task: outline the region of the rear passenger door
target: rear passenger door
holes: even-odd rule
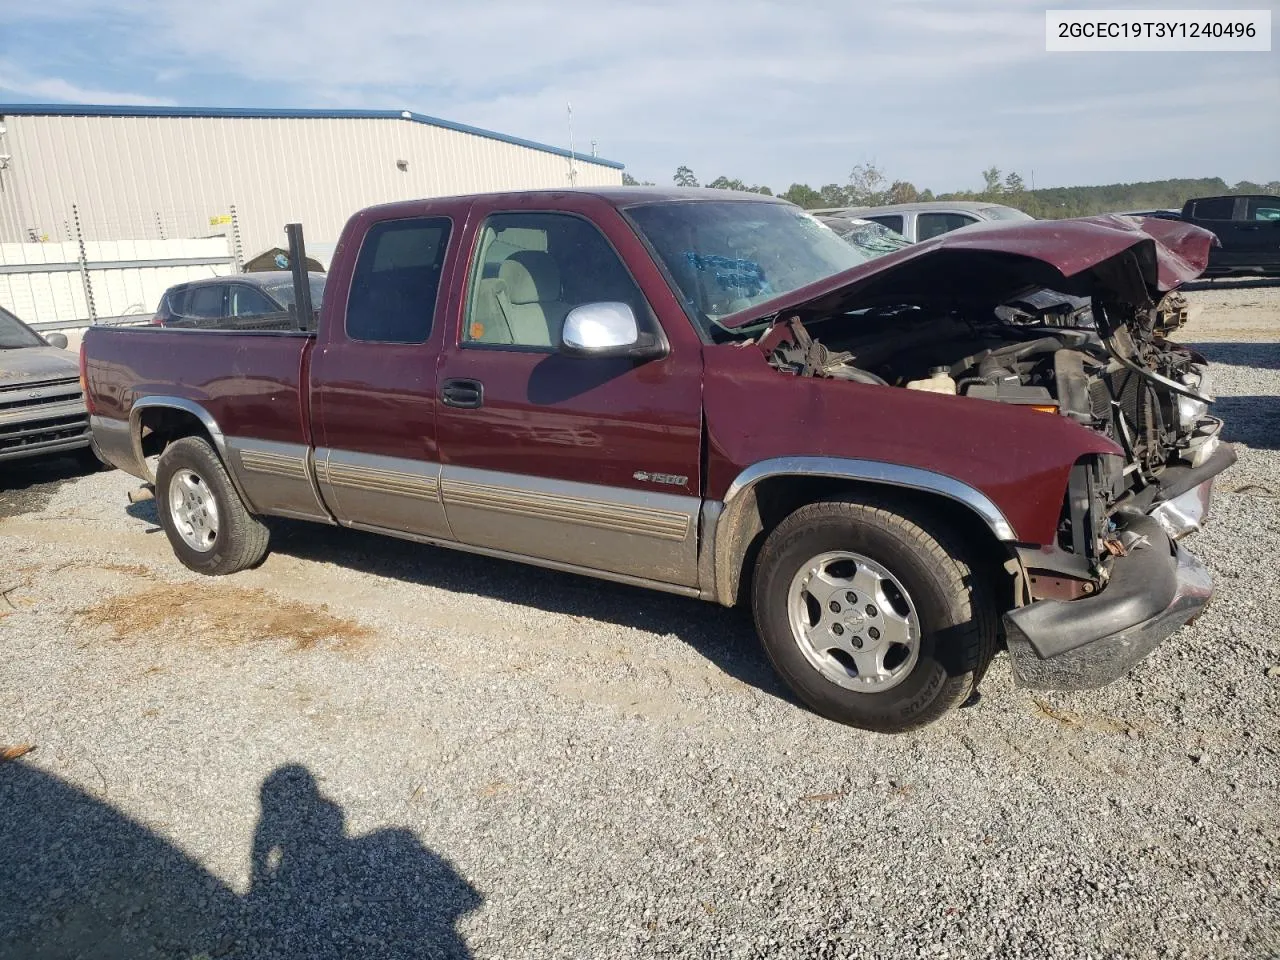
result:
[[[325,305],[326,327],[311,360],[311,395],[316,477],[323,499],[340,523],[348,526],[442,538],[450,536],[439,493],[440,460],[435,425],[437,398],[435,376],[441,333],[436,317],[441,282],[450,267],[453,222],[449,216],[423,216],[373,222],[363,236],[350,283],[347,304]]]

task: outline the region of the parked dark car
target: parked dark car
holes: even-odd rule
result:
[[[0,462],[54,454],[75,454],[91,465],[98,462],[92,451],[89,424],[76,357],[65,350],[67,338],[59,332],[41,336],[8,311],[0,307]]]
[[[163,295],[152,322],[159,327],[243,330],[271,330],[314,329],[314,317],[298,326],[292,311],[294,295],[292,274],[287,271],[266,271],[200,280],[175,285]],[[317,312],[322,302],[326,274],[313,272],[309,274],[312,302]]]
[[[764,648],[783,680],[810,706],[829,717],[877,730],[904,730],[936,719],[968,699],[1002,643],[1023,686],[1078,689],[1113,681],[1205,607],[1213,588],[1207,569],[1177,542],[1205,519],[1213,478],[1236,459],[1210,412],[1204,357],[1163,337],[1157,303],[1203,269],[1212,235],[1186,223],[1118,218],[1017,222],[998,229],[960,230],[868,260],[812,217],[780,199],[720,191],[605,188],[453,197],[388,204],[355,214],[343,232],[318,330],[291,334],[91,328],[83,344],[95,436],[108,459],[153,486],[160,521],[180,562],[207,575],[233,574],[266,556],[272,514],[356,528],[752,609]],[[1093,300],[1094,330],[1008,322],[996,310],[1025,290],[1046,287]]]
[[[1245,275],[1280,275],[1280,197],[1264,195],[1233,195],[1190,199],[1183,207],[1180,219],[1210,231],[1218,237],[1220,245],[1210,251],[1206,276]]]

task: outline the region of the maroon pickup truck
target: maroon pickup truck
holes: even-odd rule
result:
[[[1019,684],[1075,689],[1111,682],[1204,608],[1212,589],[1205,568],[1175,542],[1204,518],[1213,477],[1235,459],[1220,439],[1202,356],[1165,338],[1180,321],[1175,287],[1202,272],[1212,237],[1190,224],[1116,217],[972,227],[869,260],[796,206],[751,194],[622,188],[472,196],[390,204],[358,212],[344,228],[316,330],[298,333],[92,328],[81,360],[96,444],[115,465],[153,484],[160,518],[179,560],[196,571],[226,575],[261,562],[269,546],[268,515],[337,524],[714,601],[751,604],[763,646],[781,676],[807,705],[834,719],[876,730],[901,730],[932,721],[970,697],[997,649],[1007,648]],[[1007,307],[1038,289],[1091,298],[1091,322]]]

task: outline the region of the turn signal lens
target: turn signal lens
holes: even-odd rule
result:
[[[1041,412],[1054,414],[1058,413],[1058,407],[1055,405],[1031,405],[1031,409]]]

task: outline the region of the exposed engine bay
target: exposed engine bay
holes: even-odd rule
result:
[[[1186,300],[1175,292],[1146,309],[1043,292],[975,313],[909,304],[864,308],[836,317],[780,317],[757,341],[773,368],[792,375],[850,380],[879,386],[912,389],[1028,407],[1042,415],[1064,416],[1110,437],[1124,449],[1125,457],[1092,457],[1075,467],[1059,533],[1059,545],[1075,559],[1059,568],[1069,576],[1105,578],[1105,558],[1124,553],[1113,515],[1125,508],[1146,511],[1169,470],[1185,472],[1201,467],[1218,448],[1220,421],[1207,415],[1212,396],[1203,356],[1166,338],[1186,320]]]

